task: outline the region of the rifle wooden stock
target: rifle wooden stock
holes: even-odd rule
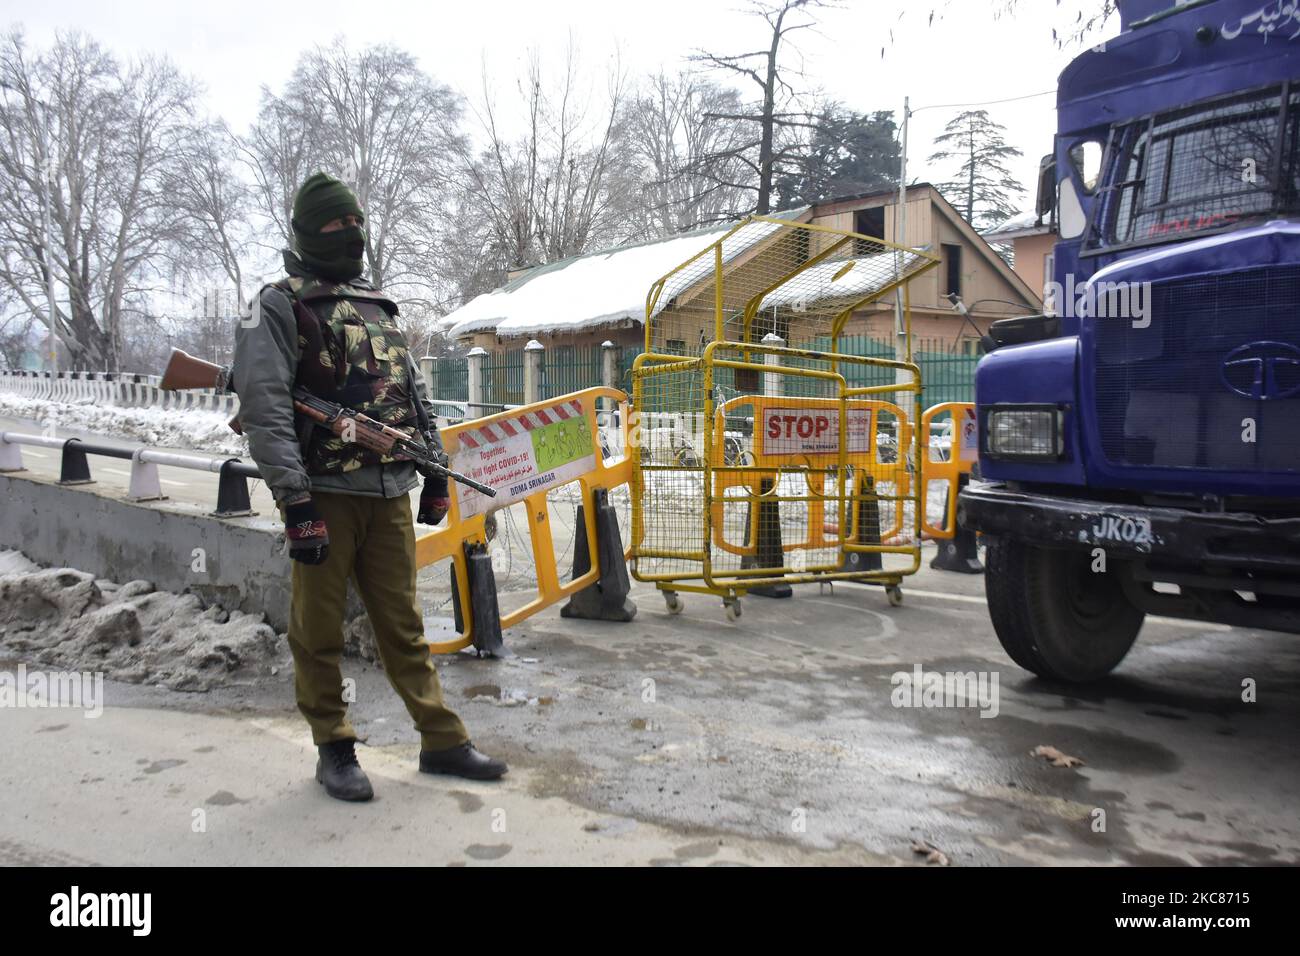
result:
[[[222,366],[202,360],[179,349],[172,349],[170,356],[158,386],[165,390],[180,390],[200,388],[223,388],[225,384],[226,369]]]
[[[198,358],[189,354],[182,350],[173,348],[159,383],[159,388],[166,390],[182,390],[200,388],[225,388],[228,374],[227,368]],[[228,426],[235,434],[242,434],[242,429],[236,415],[228,422]]]

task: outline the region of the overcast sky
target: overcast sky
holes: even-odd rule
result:
[[[744,52],[766,46],[762,21],[743,15],[743,0],[658,0],[644,5],[605,0],[482,0],[475,2],[364,0],[280,4],[269,0],[230,0],[193,6],[169,0],[26,0],[19,14],[11,5],[0,21],[24,27],[32,44],[46,46],[57,30],[82,29],[118,53],[165,52],[206,87],[208,107],[241,131],[256,114],[261,86],[280,88],[303,50],[343,33],[357,46],[387,41],[411,51],[433,77],[476,99],[485,59],[492,80],[506,90],[532,48],[558,67],[570,35],[575,39],[584,65],[596,77],[615,54],[633,73],[681,69],[695,47],[719,53]],[[923,107],[1004,99],[1051,90],[1061,69],[1081,51],[1078,45],[1059,50],[1051,37],[1053,27],[1068,32],[1082,0],[1021,0],[1016,15],[994,19],[1002,0],[845,0],[840,9],[819,12],[820,30],[793,34],[809,82],[857,111],[899,110],[906,94],[915,111],[910,137],[909,179],[943,180],[952,174],[927,163],[933,139],[956,110]],[[1025,156],[1012,167],[1026,188],[1019,205],[1029,208],[1039,157],[1051,149],[1055,102],[1051,95],[986,107]],[[1116,19],[1090,43],[1119,31]],[[931,6],[941,9],[932,26],[927,21]]]

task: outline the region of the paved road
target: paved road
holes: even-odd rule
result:
[[[669,617],[657,592],[637,586],[638,619],[625,625],[563,620],[553,608],[506,634],[515,658],[493,662],[462,654],[440,660],[445,688],[482,748],[507,756],[514,769],[499,785],[467,784],[421,777],[414,770],[415,736],[380,670],[352,659],[344,667],[358,685],[353,712],[379,796],[372,806],[344,806],[326,798],[311,778],[314,753],[293,705],[288,668],[251,685],[198,696],[110,683],[105,714],[95,721],[71,711],[0,710],[0,762],[23,771],[0,776],[0,861],[512,864],[517,863],[917,863],[911,842],[924,839],[959,865],[1008,864],[1300,863],[1300,821],[1293,806],[1300,770],[1294,739],[1300,708],[1300,644],[1284,635],[1153,619],[1117,675],[1088,689],[1052,686],[1013,667],[997,645],[982,602],[982,579],[927,571],[908,582],[904,607],[889,608],[880,589],[842,585],[829,592],[802,586],[791,601],[746,599],[742,620],[730,624],[712,599],[686,596],[684,614]],[[928,671],[975,671],[999,677],[996,715],[965,707],[895,707],[892,677],[919,666]],[[1078,769],[1056,768],[1029,753],[1043,744],[1085,761]],[[1258,703],[1241,702],[1242,679],[1258,681]],[[206,810],[206,833],[193,833],[194,810]],[[516,592],[501,598],[507,608],[527,597]]]
[[[311,778],[315,754],[294,708],[288,659],[251,685],[192,695],[109,681],[105,714],[94,720],[66,710],[0,708],[0,763],[23,772],[0,775],[0,862],[331,863],[916,863],[912,841],[925,840],[958,865],[1021,863],[1300,863],[1300,821],[1294,809],[1300,766],[1294,742],[1300,707],[1300,646],[1292,636],[1151,618],[1133,652],[1113,677],[1086,689],[1055,686],[1020,671],[1003,655],[986,615],[982,578],[925,571],[905,584],[905,606],[891,609],[878,588],[801,586],[792,600],[746,599],[741,621],[728,623],[715,599],[685,595],[685,613],[671,617],[654,589],[637,585],[638,618],[627,626],[564,620],[553,607],[506,635],[516,657],[496,662],[461,654],[440,660],[445,687],[480,745],[511,760],[512,774],[495,786],[423,778],[414,771],[415,735],[380,670],[358,659],[345,662],[359,692],[353,713],[380,799],[366,807],[344,806],[326,798]],[[896,675],[917,669],[997,678],[997,695],[983,706],[897,706]],[[521,520],[503,518],[496,558],[503,610],[525,603],[532,582]],[[164,488],[177,502],[215,503],[215,475],[163,469]],[[445,573],[435,569],[421,577],[430,634],[447,630]],[[100,494],[125,495],[129,472],[119,461],[91,461]],[[1042,744],[1084,761],[1078,768],[1056,768],[1029,752]],[[23,449],[29,469],[57,475],[55,450]],[[558,508],[557,551],[571,538],[571,512]],[[270,496],[256,483],[254,507],[272,514]],[[1257,703],[1241,701],[1242,681],[1257,682]],[[0,420],[0,428],[32,428],[31,424]]]

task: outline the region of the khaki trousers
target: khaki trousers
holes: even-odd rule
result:
[[[383,498],[331,493],[312,493],[313,502],[326,523],[329,537],[329,557],[318,566],[292,562],[292,598],[288,637],[295,665],[295,684],[298,707],[310,725],[315,744],[357,737],[348,720],[341,669],[344,641],[342,628],[349,577],[354,581],[372,623],[383,669],[414,721],[424,750],[442,750],[462,744],[469,738],[462,722],[444,703],[441,685],[425,641],[422,615],[417,602],[413,527],[409,496]]]

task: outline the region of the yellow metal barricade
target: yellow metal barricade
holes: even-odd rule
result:
[[[416,565],[421,568],[449,559],[453,564],[458,607],[468,610],[471,602],[466,544],[487,544],[486,521],[489,513],[517,505],[525,515],[537,577],[536,597],[524,605],[499,617],[503,630],[595,583],[599,574],[593,493],[630,484],[633,466],[628,454],[610,455],[601,437],[599,401],[616,407],[623,435],[622,450],[627,450],[627,394],[611,388],[593,388],[454,425],[440,432],[454,469],[487,484],[499,493],[494,500],[453,482],[450,511],[444,525],[416,540]],[[573,481],[578,484],[584,506],[584,527],[589,555],[593,555],[592,569],[571,582],[562,582],[556,559],[548,492]],[[462,633],[454,640],[430,644],[431,653],[450,653],[469,646],[474,640],[472,616],[465,612]]]
[[[872,580],[890,587],[893,601],[901,578],[919,568],[920,523],[924,517],[913,475],[919,462],[920,370],[909,361],[840,353],[841,338],[866,327],[873,303],[891,292],[905,299],[908,281],[938,263],[933,255],[860,235],[768,217],[751,217],[653,285],[647,298],[646,349],[633,368],[633,403],[636,413],[632,543],[633,575],[666,591],[673,610],[676,590],[720,594],[733,617],[740,612],[736,599],[747,591],[804,582],[844,579]],[[884,527],[864,529],[865,504],[885,509]],[[862,571],[853,555],[872,555],[873,565]]]
[[[764,498],[772,500],[781,477],[792,477],[804,485],[807,518],[794,528],[801,537],[782,536],[784,552],[838,549],[843,541],[854,542],[864,533],[854,509],[849,510],[842,539],[839,514],[827,514],[827,504],[836,511],[838,470],[838,421],[840,402],[834,399],[799,399],[797,404],[782,396],[741,396],[721,404],[715,412],[712,472],[714,546],[740,556],[757,557],[757,524],[751,521],[742,542],[727,538],[726,502],[740,494],[751,509]],[[907,464],[875,441],[883,414],[906,426],[907,414],[895,403],[865,399],[849,399],[847,406],[846,492],[853,498],[869,493],[875,501],[890,504],[888,521],[872,533],[884,542],[896,541],[904,533],[905,507],[911,488]],[[726,420],[752,422],[750,437],[742,441],[726,432]],[[792,453],[791,444],[803,445]]]
[[[929,503],[931,485],[937,482],[946,482],[943,510],[938,518],[943,524],[937,524],[932,516],[936,509],[928,508],[922,528],[926,537],[939,540],[952,539],[956,530],[955,514],[961,474],[969,475],[978,456],[978,437],[974,403],[953,402],[936,405],[926,411],[921,420],[921,435],[926,437],[928,446],[922,459],[922,500]],[[934,426],[942,421],[947,427],[938,434]]]

